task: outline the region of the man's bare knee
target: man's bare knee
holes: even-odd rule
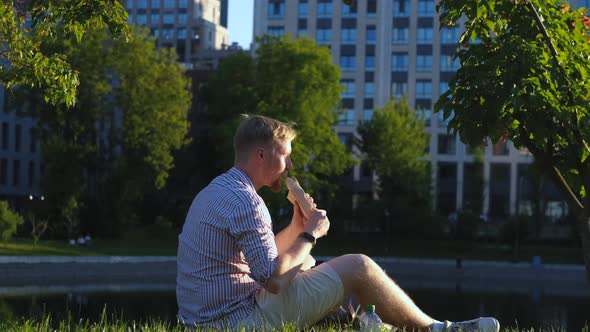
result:
[[[327,262],[337,273],[340,277],[343,283],[345,291],[348,294],[355,292],[357,288],[368,280],[376,272],[380,270],[379,266],[369,257],[363,254],[350,254],[337,257]]]

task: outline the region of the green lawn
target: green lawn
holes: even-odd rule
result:
[[[312,254],[316,256],[332,256],[350,253],[362,253],[372,256],[383,256],[417,258],[452,259],[460,258],[467,259],[530,262],[533,256],[541,256],[543,263],[583,264],[581,249],[571,245],[555,244],[530,244],[520,245],[518,253],[513,250],[513,246],[492,241],[459,242],[450,240],[443,240],[435,241],[431,240],[398,238],[386,239],[380,234],[367,233],[351,234],[340,234],[335,232],[330,234],[325,238],[319,239],[317,245]],[[16,239],[0,244],[0,255],[55,255],[78,256],[101,255],[176,255],[178,231],[169,229],[144,228],[128,232],[119,238],[113,239],[94,239],[90,246],[70,246],[65,240],[59,241],[41,240],[36,246],[31,239]]]

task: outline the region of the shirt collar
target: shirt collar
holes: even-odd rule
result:
[[[247,187],[250,189],[254,192],[256,192],[256,190],[252,182],[245,172],[239,168],[234,166],[228,172],[232,177],[241,182]]]

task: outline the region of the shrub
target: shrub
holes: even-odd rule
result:
[[[18,225],[23,224],[23,218],[17,213],[12,211],[6,201],[0,201],[0,240],[5,241],[9,240],[13,235],[16,231]]]
[[[466,211],[458,213],[454,233],[454,235],[457,240],[473,241],[476,237],[479,224],[483,222],[481,218],[477,215],[471,212]]]

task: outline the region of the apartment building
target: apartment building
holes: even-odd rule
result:
[[[341,141],[350,143],[359,122],[371,120],[374,108],[381,106],[391,98],[406,96],[411,107],[425,112],[425,126],[431,138],[427,155],[432,165],[433,193],[434,205],[440,213],[449,214],[461,210],[472,192],[477,172],[483,171],[484,189],[483,215],[493,218],[502,218],[530,210],[531,191],[527,168],[534,160],[528,151],[516,149],[510,141],[489,144],[483,151],[483,170],[475,165],[471,149],[460,142],[459,138],[447,134],[447,124],[440,114],[432,114],[433,105],[441,94],[448,89],[448,83],[459,67],[458,60],[454,59],[456,44],[463,29],[462,25],[441,28],[435,8],[436,0],[354,0],[352,6],[347,6],[340,0],[255,0],[254,37],[265,34],[276,35],[308,36],[315,39],[317,43],[330,48],[334,63],[340,66],[342,73],[341,82],[345,89],[342,95],[342,103],[345,113],[339,119],[336,129]],[[545,194],[549,200],[548,215],[558,218],[567,213],[567,207],[556,194],[555,188],[548,187]],[[353,171],[354,182],[360,190],[369,190],[373,174],[362,165]],[[590,6],[590,0],[571,1],[573,6]]]
[[[189,68],[193,68],[198,61],[201,50],[208,50],[223,49],[228,46],[229,40],[227,28],[222,23],[227,24],[227,1],[221,0],[121,0],[128,12],[128,23],[140,25],[148,27],[156,38],[158,47],[174,47],[179,57],[179,61]]]

